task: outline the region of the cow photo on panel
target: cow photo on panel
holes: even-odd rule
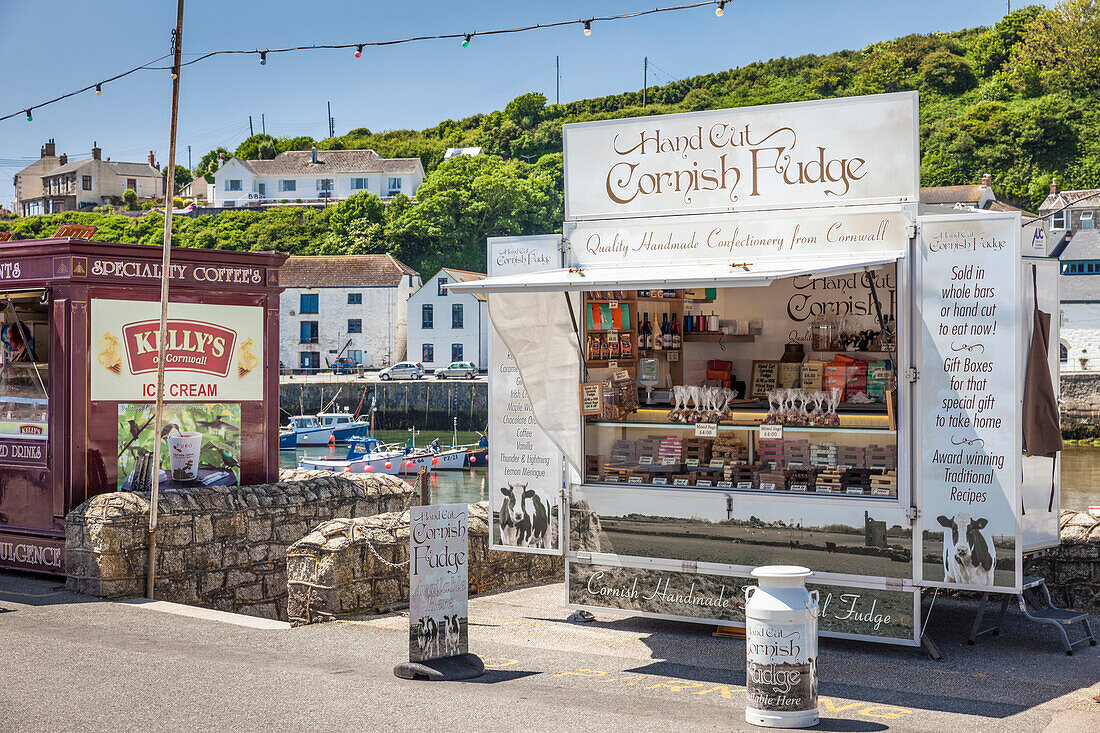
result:
[[[499,488],[495,516],[498,541],[501,545],[543,549],[555,549],[557,544],[558,525],[559,519],[557,505],[545,490],[532,487],[527,483],[509,482]]]

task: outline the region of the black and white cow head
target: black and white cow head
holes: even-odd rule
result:
[[[501,488],[501,492],[505,498],[501,505],[500,514],[500,520],[502,524],[519,524],[524,518],[525,512],[523,506],[523,496],[526,491],[527,484],[512,484],[510,482],[506,488]],[[520,495],[518,500],[515,494],[518,488]]]
[[[987,525],[987,518],[972,519],[966,512],[959,512],[954,517],[940,516],[936,518],[940,525],[950,530],[951,546],[947,547],[947,535],[945,531],[945,557],[949,549],[955,564],[968,565],[987,571],[993,567],[993,558],[989,545],[981,532]]]

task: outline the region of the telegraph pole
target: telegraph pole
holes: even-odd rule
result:
[[[261,117],[262,134],[266,135],[266,129],[265,114],[263,113],[262,112]]]
[[[556,55],[555,60],[555,64],[556,74],[555,78],[556,94],[556,104],[560,105],[560,56]]]
[[[158,510],[164,401],[165,365],[170,274],[173,198],[170,192],[174,191],[177,130],[181,64],[184,0],[177,0],[177,16],[173,39],[172,92],[170,126],[170,140],[167,181],[165,196],[164,236],[162,250],[160,308],[160,319],[158,336],[157,381],[153,443],[153,452],[149,522],[148,531],[148,553],[146,595],[150,599],[154,597],[154,590],[156,563],[156,537]]]
[[[249,116],[250,137],[254,135],[253,122],[252,117],[250,114]]]
[[[643,70],[643,109],[647,104],[647,97],[648,75],[648,57],[644,57]]]
[[[334,121],[331,114],[331,102],[327,103],[328,114],[328,118],[329,136],[330,138],[335,136],[334,129]]]

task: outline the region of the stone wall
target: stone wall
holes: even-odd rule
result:
[[[458,419],[457,428],[463,431],[484,430],[487,422],[487,382],[450,379],[442,382],[431,378],[368,383],[346,379],[336,379],[332,381],[302,381],[300,377],[283,376],[280,386],[280,404],[285,413],[298,414],[304,409],[319,409],[318,405],[332,405],[331,409],[368,412],[373,399],[377,402],[375,429],[384,430],[405,429],[414,425],[419,429],[451,431],[454,417]]]
[[[294,626],[333,620],[339,615],[373,612],[380,608],[409,602],[409,583],[407,562],[409,545],[408,512],[377,516],[336,519],[324,523],[292,546],[287,553],[289,619]],[[469,505],[468,523],[470,556],[470,584],[488,590],[501,590],[564,577],[564,561],[562,557],[489,550],[489,511],[487,502]]]
[[[1080,610],[1100,611],[1100,518],[1084,512],[1066,510],[1061,513],[1060,522],[1061,545],[1048,554],[1029,563],[1026,573],[1044,577],[1051,592],[1053,605]]]
[[[284,470],[278,483],[241,487],[216,487],[161,491],[158,514],[156,592],[157,599],[285,620],[287,591],[286,549],[319,524],[335,517],[367,516],[406,508],[412,487],[394,476]],[[66,562],[67,586],[72,591],[102,597],[143,596],[145,591],[148,545],[149,493],[114,492],[98,495],[73,510],[66,518]]]
[[[1060,375],[1061,415],[1064,428],[1071,423],[1100,424],[1100,371],[1069,373],[1063,371]],[[1100,353],[1098,353],[1095,368],[1100,370]]]

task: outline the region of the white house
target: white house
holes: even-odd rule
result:
[[[329,368],[337,358],[348,358],[352,363],[375,369],[393,364],[405,358],[407,307],[409,296],[421,287],[419,274],[390,255],[289,257],[279,271],[280,283],[285,289],[280,299],[280,360],[285,368],[311,372]]]
[[[281,153],[271,160],[244,160],[234,157],[219,168],[209,194],[213,206],[230,207],[283,201],[297,202],[339,201],[365,190],[385,199],[403,193],[411,198],[426,176],[419,158],[383,158],[373,150],[318,150],[314,147],[311,151],[290,151]]]
[[[480,369],[487,368],[489,324],[486,299],[483,295],[450,293],[445,290],[445,284],[486,278],[484,274],[444,267],[411,296],[408,303],[409,321],[407,335],[407,359],[421,362],[426,369],[439,368],[453,361],[471,361]]]

